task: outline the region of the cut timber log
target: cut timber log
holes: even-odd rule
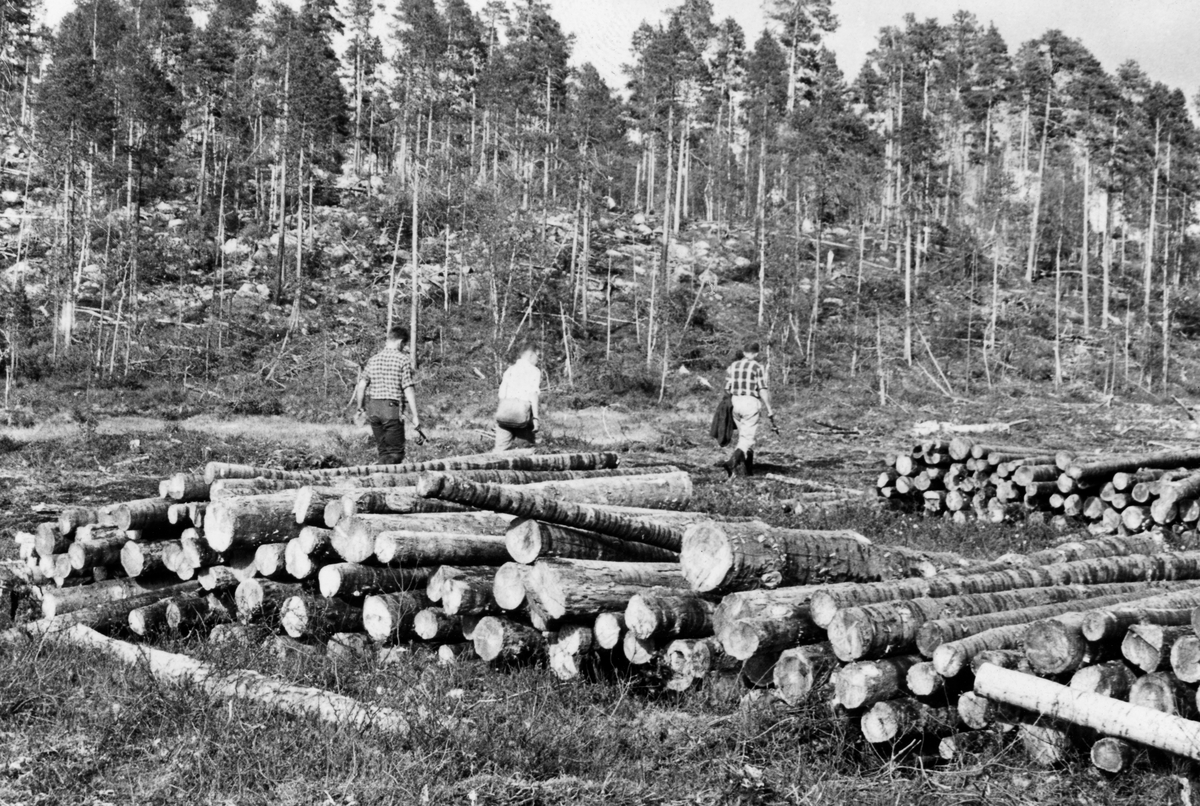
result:
[[[633,666],[644,666],[653,662],[660,654],[660,643],[654,639],[642,639],[627,631],[622,635],[622,651],[627,661]]]
[[[84,626],[97,630],[108,631],[127,628],[129,612],[168,597],[195,592],[196,587],[192,582],[165,586],[155,590],[139,590],[123,598],[99,599],[80,609],[20,624],[0,633],[0,645],[9,644],[30,637],[38,637],[69,629],[75,626]]]
[[[381,564],[399,566],[452,564],[459,565],[500,565],[509,560],[509,555],[505,537],[473,533],[390,531],[377,534],[374,543],[374,556]]]
[[[728,624],[723,624],[718,638],[725,652],[733,658],[744,660],[762,652],[777,651],[818,639],[821,633],[807,618],[771,618],[749,617],[737,619]]]
[[[1144,672],[1148,673],[1170,668],[1170,652],[1177,640],[1188,635],[1195,635],[1190,626],[1165,627],[1157,624],[1134,624],[1129,627],[1121,645],[1121,655],[1133,666]]]
[[[493,597],[501,609],[510,611],[519,608],[526,600],[526,580],[533,567],[514,562],[504,564],[498,568],[495,574],[493,584]]]
[[[73,541],[71,536],[61,533],[56,523],[47,522],[38,525],[35,533],[33,545],[36,553],[40,558],[66,552]]]
[[[578,678],[581,671],[581,663],[593,650],[595,646],[594,636],[592,628],[582,625],[567,625],[554,636],[548,647],[548,662],[551,670],[560,680],[567,681]]]
[[[447,580],[442,589],[441,604],[446,613],[453,616],[480,616],[499,612],[501,609],[496,602],[493,592],[494,572],[490,567],[486,576],[474,578],[457,578]]]
[[[945,596],[1072,584],[1100,584],[1125,582],[1200,578],[1200,551],[1147,555],[1134,555],[1086,560],[1036,568],[1016,568],[979,575],[947,575],[924,579],[909,579],[864,584],[816,593],[812,600],[812,618],[819,626],[826,627],[831,623],[838,609],[849,606],[920,597],[936,598]]]
[[[455,580],[470,580],[483,582],[493,580],[495,569],[488,567],[469,567],[461,568],[447,565],[443,565],[435,568],[429,577],[425,587],[426,594],[433,603],[441,603],[450,581]]]
[[[178,629],[168,618],[172,608],[180,608],[197,606],[208,598],[196,592],[169,597],[130,611],[128,617],[128,624],[130,631],[139,636],[148,636],[169,629]]]
[[[1190,683],[1200,682],[1200,637],[1193,635],[1182,637],[1176,641],[1171,650],[1170,659],[1172,671],[1180,680]]]
[[[253,548],[263,544],[284,542],[297,536],[300,529],[291,511],[295,501],[295,491],[286,491],[269,495],[252,496],[230,499],[214,503],[206,510],[204,535],[212,548],[219,553],[224,553],[232,547]]]
[[[677,552],[610,536],[520,517],[511,524],[505,536],[509,556],[518,562],[530,564],[539,559],[552,557],[609,561],[677,562],[679,557]]]
[[[512,517],[488,512],[463,512],[459,513],[436,513],[405,515],[376,515],[356,516],[339,522],[332,537],[333,548],[344,561],[361,563],[375,556],[376,537],[386,532],[417,532],[470,533],[488,535],[504,535]]]
[[[936,737],[950,735],[961,729],[961,722],[956,708],[934,708],[907,697],[875,703],[861,719],[861,728],[864,738],[873,743],[890,742],[909,735],[917,734]]]
[[[907,655],[873,661],[856,662],[843,666],[833,675],[834,697],[839,704],[848,709],[868,707],[878,702],[895,698],[905,692],[906,679],[909,668],[922,660],[919,656]]]
[[[1127,536],[1107,536],[1085,540],[1065,542],[1053,547],[1026,554],[1011,554],[1005,555],[992,562],[975,565],[963,570],[964,574],[981,574],[1021,566],[1043,566],[1076,561],[1137,554],[1153,554],[1163,551],[1162,536],[1150,532]]]
[[[149,578],[166,574],[169,570],[166,565],[166,558],[169,548],[182,549],[178,541],[173,541],[153,543],[142,543],[130,541],[123,546],[120,554],[121,564],[127,576],[134,578],[142,577]]]
[[[526,581],[527,598],[535,598],[550,619],[561,619],[567,617],[593,617],[599,613],[625,607],[631,597],[651,587],[687,588],[677,565],[666,563],[608,563],[596,561],[555,559],[539,561]]]
[[[923,697],[929,697],[942,692],[945,688],[946,681],[934,668],[932,662],[921,662],[910,667],[906,676],[906,687],[914,696]]]
[[[363,610],[336,598],[315,597],[311,595],[301,594],[286,599],[280,607],[280,624],[286,634],[295,639],[314,637],[321,641],[336,633],[359,630],[363,624]]]
[[[691,638],[711,635],[713,631],[712,616],[716,604],[701,595],[675,589],[649,591],[632,596],[625,611],[625,627],[640,638]]]
[[[485,661],[517,661],[526,659],[538,653],[543,649],[545,641],[541,633],[528,626],[498,616],[487,616],[480,620],[474,630],[473,644],[476,654]]]
[[[1121,656],[1119,646],[1114,642],[1092,642],[1087,640],[1082,631],[1082,626],[1087,614],[1083,612],[1072,612],[1031,624],[1023,637],[1025,655],[1036,673],[1048,676],[1072,672],[1080,667]]]
[[[838,657],[845,662],[871,657],[881,657],[914,646],[920,630],[925,623],[939,619],[968,617],[1083,599],[1132,590],[1133,586],[1120,584],[1113,586],[1094,586],[1078,585],[1023,589],[937,598],[922,598],[840,609],[827,628],[830,640]]]
[[[1069,735],[1064,727],[1058,724],[1041,722],[1033,723],[1022,721],[1017,724],[1017,734],[1027,757],[1034,765],[1042,767],[1052,767],[1060,765],[1064,761],[1071,744]]]
[[[621,645],[625,631],[624,612],[607,612],[597,615],[593,625],[593,635],[596,643],[601,649],[612,650]]]
[[[362,617],[363,628],[376,643],[387,643],[408,639],[414,635],[414,620],[417,613],[431,604],[422,591],[414,590],[367,596],[363,602]]]
[[[128,540],[124,536],[104,538],[87,542],[74,542],[66,549],[72,568],[82,571],[97,568],[111,569],[121,566],[121,552]]]
[[[681,470],[669,473],[631,476],[616,476],[580,479],[567,481],[546,481],[520,486],[522,491],[564,502],[670,510],[685,510],[692,500],[693,485],[689,474]]]
[[[1091,729],[1105,735],[1134,742],[1200,761],[1200,724],[1152,709],[1091,693],[1074,690],[1051,681],[987,664],[976,673],[974,688],[977,694],[1052,718]]]
[[[109,508],[116,527],[123,530],[140,529],[150,529],[169,526],[170,522],[168,516],[170,507],[173,502],[169,499],[157,498],[147,498],[121,503]]]
[[[131,666],[147,670],[154,679],[172,684],[198,687],[211,696],[248,701],[283,713],[314,718],[327,723],[362,730],[372,729],[395,736],[406,736],[409,732],[408,720],[398,711],[374,705],[368,707],[350,698],[320,689],[300,687],[248,670],[223,671],[186,656],[106,638],[94,630],[77,625],[68,632],[56,636],[54,640],[101,651]]]
[[[1164,451],[1153,453],[1121,456],[1088,463],[1075,462],[1065,471],[1071,478],[1082,481],[1102,480],[1110,478],[1118,472],[1133,472],[1145,469],[1200,468],[1200,452],[1190,451]]]
[[[683,527],[669,524],[666,518],[637,517],[617,513],[598,506],[563,502],[544,496],[534,495],[496,485],[480,484],[442,473],[434,473],[422,477],[416,489],[422,497],[446,500],[473,507],[609,535],[623,539],[652,545],[672,551],[679,551],[682,540]]]
[[[89,585],[52,590],[44,590],[42,594],[41,611],[44,618],[50,619],[80,610],[91,608],[113,601],[124,600],[131,597],[154,592],[171,587],[175,583],[156,583],[130,579],[117,579],[99,582]],[[188,586],[186,590],[192,590],[195,586]]]
[[[414,618],[414,631],[419,638],[431,642],[446,643],[455,642],[462,638],[461,618],[447,613],[441,607],[428,607],[418,612]]]
[[[208,631],[220,624],[227,624],[233,621],[233,615],[225,604],[216,596],[210,594],[205,596],[187,597],[183,596],[173,597],[168,602],[165,618],[169,629],[178,633],[185,633],[191,631]]]
[[[168,478],[165,492],[170,499],[181,502],[193,502],[208,501],[210,494],[210,485],[203,477],[185,473],[178,473]]]
[[[1069,684],[1072,689],[1090,692],[1121,700],[1126,700],[1130,689],[1137,678],[1136,674],[1124,661],[1114,660],[1082,668],[1073,674]]]
[[[1200,607],[1200,583],[1177,591],[1165,592],[1121,606],[1106,606],[1089,613],[1082,626],[1084,636],[1091,641],[1116,641],[1131,626],[1138,623],[1157,624],[1164,626],[1188,625],[1194,608]]]
[[[258,546],[255,550],[254,564],[258,575],[267,578],[284,578],[288,576],[286,569],[286,553],[287,543],[269,543]]]
[[[318,582],[321,595],[330,598],[336,596],[353,596],[378,593],[416,590],[427,584],[435,569],[428,567],[401,569],[369,567],[350,563],[337,563],[321,568],[318,574]]]
[[[292,513],[295,520],[299,525],[329,526],[325,518],[326,506],[336,501],[340,501],[345,494],[344,488],[332,487],[306,486],[297,490],[292,509]]]
[[[72,506],[64,508],[59,514],[56,524],[61,535],[72,535],[80,527],[96,524],[99,520],[99,514],[95,508],[89,507]]]
[[[1008,649],[1017,646],[1024,638],[1029,625],[1036,622],[1068,615],[1077,616],[1086,613],[1085,608],[1113,605],[1146,597],[1162,591],[1162,587],[1140,590],[1087,600],[1080,600],[971,617],[933,621],[923,626],[918,636],[918,650],[929,653],[939,673],[947,677],[955,676],[979,652],[990,649]]]
[[[300,585],[292,583],[283,583],[251,578],[243,581],[236,588],[234,595],[238,617],[241,622],[246,624],[257,622],[268,624],[276,624],[283,604],[286,600],[303,592]]]
[[[406,487],[370,488],[346,493],[343,487],[341,496],[326,502],[322,517],[325,526],[332,528],[345,518],[366,514],[421,514],[443,512],[462,512],[470,510],[457,504],[422,498],[416,494],[415,485]],[[305,495],[302,489],[300,496]]]
[[[1139,677],[1131,687],[1128,698],[1131,704],[1138,705],[1164,713],[1189,719],[1193,719],[1197,716],[1195,687],[1184,683],[1168,672],[1153,672]]]
[[[1134,757],[1134,750],[1132,745],[1121,739],[1110,737],[1102,737],[1093,744],[1090,750],[1090,759],[1096,768],[1111,774],[1118,774],[1124,772],[1132,765]]]
[[[289,471],[213,462],[206,465],[205,478],[210,484],[218,478],[276,479],[317,481],[327,479],[384,474],[431,472],[447,472],[469,470],[589,470],[616,467],[620,458],[614,453],[564,454],[536,454],[514,451],[503,454],[479,454],[413,463],[390,465],[373,465],[302,471]]]

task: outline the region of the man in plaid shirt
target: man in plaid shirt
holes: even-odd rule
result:
[[[371,426],[378,452],[378,465],[403,463],[406,448],[405,427],[402,417],[406,401],[414,429],[420,430],[420,418],[417,411],[411,365],[405,349],[409,340],[409,333],[406,327],[396,326],[389,330],[384,349],[369,358],[356,387],[354,398],[359,412],[364,412]]]
[[[761,409],[765,407],[768,418],[774,419],[764,367],[757,360],[760,349],[758,342],[746,344],[743,350],[741,359],[734,362],[728,367],[725,390],[731,397],[734,421],[738,432],[738,441],[733,455],[724,466],[731,477],[737,475],[752,475],[754,468],[754,447]]]

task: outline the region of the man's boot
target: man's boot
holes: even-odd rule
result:
[[[754,475],[755,466],[754,461],[754,452],[752,448],[745,453],[744,468],[745,466],[745,475],[749,477]]]
[[[739,449],[735,450],[730,460],[730,478],[746,475],[746,469],[745,456],[744,452]]]

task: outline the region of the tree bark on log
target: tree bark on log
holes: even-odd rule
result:
[[[576,679],[580,676],[582,661],[591,654],[596,646],[592,628],[582,625],[567,625],[556,634],[550,642],[548,648],[548,662],[551,670],[560,680],[567,681]]]
[[[659,642],[654,639],[641,639],[627,630],[622,634],[621,645],[622,653],[630,665],[637,666],[644,666],[653,662],[660,654],[661,648]]]
[[[1037,568],[1017,568],[980,575],[948,575],[924,579],[915,579],[870,583],[820,592],[812,596],[812,619],[820,626],[828,627],[839,608],[894,600],[994,592],[1024,588],[1077,584],[1091,585],[1124,582],[1193,579],[1200,577],[1200,552],[1191,551],[1148,555],[1134,555],[1085,560]]]
[[[417,496],[415,485],[410,487],[380,488],[343,493],[336,501],[328,503],[324,509],[323,520],[325,525],[332,528],[343,519],[365,514],[421,514],[447,512],[468,512],[468,508],[452,503],[422,498]]]
[[[1074,690],[1051,681],[989,665],[981,668],[975,678],[975,692],[982,696],[1040,714],[1097,731],[1101,734],[1134,742],[1200,761],[1200,724],[1149,708],[1082,691]]]
[[[243,581],[235,588],[234,599],[239,620],[245,624],[257,622],[269,625],[277,624],[282,606],[286,600],[303,592],[302,586],[295,583],[284,583],[251,578]]]
[[[326,640],[334,633],[357,631],[363,627],[363,610],[336,598],[315,597],[307,594],[290,596],[280,607],[280,624],[286,634],[295,639],[314,637],[318,640]]]
[[[120,554],[122,567],[129,578],[151,578],[155,576],[162,576],[168,572],[165,562],[165,555],[168,549],[173,546],[181,550],[181,546],[178,541],[151,543],[142,543],[130,541],[123,546]]]
[[[442,607],[429,607],[421,610],[414,617],[414,631],[419,638],[426,641],[444,643],[457,641],[462,638],[461,620],[459,616],[446,613]]]
[[[128,617],[129,630],[136,635],[145,637],[166,630],[176,630],[179,622],[172,624],[169,617],[173,608],[178,611],[188,607],[201,606],[208,597],[199,593],[192,593],[168,597],[130,611]]]
[[[1189,625],[1183,626],[1166,627],[1156,624],[1136,624],[1130,626],[1121,644],[1121,655],[1133,666],[1146,673],[1169,669],[1171,649],[1178,639],[1194,633]]]
[[[373,705],[368,707],[350,698],[320,689],[300,687],[248,670],[222,671],[189,657],[107,638],[92,629],[80,625],[55,636],[54,641],[96,649],[129,665],[147,669],[154,679],[178,685],[196,686],[212,696],[246,701],[288,714],[311,717],[327,723],[362,730],[372,729],[394,736],[408,736],[409,730],[407,719],[398,711]]]
[[[1089,753],[1092,764],[1098,769],[1111,774],[1118,774],[1124,772],[1132,765],[1134,757],[1134,750],[1132,745],[1121,739],[1110,737],[1101,737],[1092,746]]]
[[[94,629],[106,631],[128,627],[128,612],[168,597],[195,592],[196,586],[190,582],[165,586],[154,590],[138,589],[121,598],[99,598],[88,601],[86,606],[66,612],[57,607],[55,615],[17,625],[0,633],[0,645],[8,644],[28,638],[34,638],[80,625]],[[113,596],[117,589],[113,587],[106,592],[108,597]]]
[[[485,661],[503,661],[507,662],[523,660],[541,652],[546,644],[542,634],[531,627],[497,616],[487,616],[480,620],[474,631],[473,644],[476,654]]]
[[[95,508],[91,507],[72,506],[62,509],[56,522],[59,533],[65,536],[73,535],[78,528],[98,523],[99,519],[99,514]]]
[[[291,541],[287,543],[271,543],[258,546],[255,550],[255,568],[259,576],[270,579],[287,578],[286,561],[285,555],[287,546]]]
[[[121,530],[142,529],[150,529],[158,527],[165,527],[170,525],[168,517],[170,507],[173,502],[168,499],[158,498],[147,498],[116,504],[109,509],[115,526]]]
[[[414,635],[414,621],[416,614],[431,604],[422,591],[414,590],[367,596],[363,602],[362,619],[363,627],[372,640],[378,643],[390,643],[408,639]]]
[[[173,597],[169,600],[165,617],[168,628],[180,634],[192,631],[208,631],[217,625],[231,623],[234,617],[225,603],[216,596],[209,594],[203,595]]]
[[[332,545],[340,557],[347,562],[365,562],[374,556],[376,537],[385,532],[423,532],[468,533],[491,535],[503,535],[509,526],[510,517],[488,512],[464,512],[460,513],[439,513],[404,515],[375,515],[359,516],[341,521],[333,532]]]
[[[170,499],[180,502],[198,502],[208,500],[210,495],[210,484],[203,477],[185,473],[176,473],[167,480],[166,494]]]
[[[665,518],[654,520],[620,514],[592,505],[577,504],[559,501],[545,496],[533,495],[495,485],[478,484],[458,477],[437,473],[421,477],[417,490],[422,497],[446,500],[473,507],[609,535],[634,542],[639,542],[678,552],[682,541],[683,528],[677,525],[667,525]]]
[[[1162,713],[1191,720],[1197,716],[1196,695],[1196,688],[1184,683],[1168,672],[1152,672],[1139,677],[1131,687],[1128,699],[1130,704],[1149,708]]]
[[[515,562],[510,562],[502,565],[497,570],[494,576],[493,587],[493,596],[500,608],[509,611],[517,609],[526,601],[526,581],[533,567]]]
[[[535,471],[586,470],[614,468],[619,464],[619,457],[616,453],[549,454],[536,455],[519,451],[512,451],[504,454],[488,453],[446,458],[424,462],[389,465],[371,465],[304,471],[286,471],[267,468],[211,462],[205,468],[205,478],[210,484],[217,479],[237,478],[293,480],[297,479],[315,481],[326,479],[369,476],[383,474],[402,474],[475,470],[516,470]]]
[[[330,598],[337,596],[349,596],[417,590],[427,584],[435,569],[430,567],[399,569],[370,567],[349,563],[338,563],[322,567],[318,574],[318,582],[321,595]]]
[[[650,587],[687,588],[677,565],[666,563],[611,563],[583,560],[544,560],[538,562],[526,581],[527,598],[535,598],[551,619],[561,619],[567,617],[593,617],[602,612],[626,607],[630,598]]]
[[[165,588],[173,587],[176,583],[170,582],[149,582],[144,580],[124,579],[114,579],[95,583],[90,585],[43,591],[42,595],[41,610],[43,617],[49,619],[80,610],[94,607],[108,602],[122,600],[138,595],[155,592]]]
[[[529,564],[543,558],[585,559],[607,561],[646,562],[678,562],[679,553],[606,535],[519,517],[512,522],[505,536],[508,553],[517,562]]]
[[[1081,481],[1108,479],[1119,472],[1133,472],[1145,469],[1153,469],[1200,468],[1200,451],[1163,451],[1154,453],[1125,455],[1088,463],[1073,463],[1066,472],[1071,478]]]
[[[1170,657],[1172,671],[1180,680],[1190,683],[1200,682],[1200,637],[1193,635],[1179,638],[1172,647]]]
[[[301,527],[296,522],[291,510],[295,501],[295,491],[286,491],[274,494],[229,499],[212,504],[206,512],[204,535],[211,547],[220,554],[234,547],[253,549],[262,544],[284,542],[298,536]]]
[[[904,693],[908,669],[923,660],[917,655],[908,655],[871,661],[855,662],[841,667],[833,676],[835,700],[844,707],[851,710],[870,706],[881,701],[895,698]]]
[[[1119,583],[1115,585],[1084,586],[1079,585],[1024,589],[938,598],[920,598],[840,609],[827,628],[830,640],[839,658],[846,662],[869,657],[881,657],[914,646],[921,627],[927,622],[942,619],[967,617],[1090,598],[1135,590],[1138,583]]]
[[[82,571],[98,568],[113,569],[121,566],[121,552],[128,540],[125,536],[105,538],[88,542],[74,542],[66,549],[72,568]]]
[[[293,503],[292,514],[297,524],[316,526],[330,526],[325,519],[326,506],[331,503],[342,499],[346,492],[343,488],[308,485],[298,489]]]
[[[448,580],[442,590],[441,601],[442,607],[449,616],[479,616],[498,613],[501,609],[496,602],[493,592],[494,572],[489,568],[487,575],[480,578],[461,578]]]
[[[692,499],[693,485],[689,474],[681,470],[669,473],[588,478],[565,481],[544,481],[520,486],[520,491],[564,502],[668,510],[686,510]]]
[[[1090,692],[1121,700],[1126,700],[1130,689],[1137,678],[1136,673],[1123,661],[1115,660],[1097,664],[1079,669],[1072,675],[1069,685],[1072,689]]]
[[[715,603],[700,595],[675,589],[652,590],[632,596],[625,611],[625,627],[641,638],[691,638],[708,636],[713,633],[712,615],[716,607]]]
[[[916,664],[909,668],[906,677],[906,687],[914,696],[923,697],[930,697],[943,692],[947,682],[934,668],[932,662],[925,661]]]
[[[861,729],[865,740],[875,744],[893,741],[914,734],[937,737],[954,734],[962,727],[956,708],[933,708],[907,696],[896,699],[875,703],[861,719]]]
[[[491,567],[459,567],[447,565],[434,567],[425,587],[425,592],[430,601],[440,604],[451,580],[461,579],[484,582],[491,582],[494,578],[495,569]]]
[[[509,555],[505,537],[473,533],[393,531],[377,534],[374,543],[376,561],[386,565],[400,566],[449,564],[454,565],[485,565],[498,566],[508,561]]]
[[[782,619],[749,617],[737,619],[731,623],[723,626],[718,638],[725,652],[732,657],[744,660],[762,652],[781,650],[801,644],[819,640],[824,635],[809,619],[801,618]]]
[[[1007,554],[994,561],[969,567],[960,572],[966,576],[1004,570],[1014,567],[1029,566],[1043,566],[1092,559],[1139,554],[1153,554],[1163,551],[1162,537],[1151,532],[1127,536],[1109,536],[1063,543],[1053,547],[1026,554]]]
[[[60,532],[57,523],[47,522],[38,525],[34,535],[33,547],[38,557],[45,557],[66,552],[72,543],[71,535]]]
[[[1193,609],[1200,606],[1200,585],[1184,586],[1181,590],[1167,592],[1120,606],[1108,606],[1097,608],[1088,614],[1083,625],[1084,635],[1091,641],[1116,641],[1131,626],[1138,623],[1149,623],[1170,626],[1189,624]]]

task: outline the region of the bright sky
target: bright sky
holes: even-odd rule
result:
[[[829,42],[849,80],[857,74],[881,27],[900,24],[905,11],[914,13],[920,19],[934,16],[946,24],[957,9],[971,10],[984,23],[995,22],[1013,52],[1021,43],[1055,27],[1082,41],[1110,72],[1127,59],[1137,60],[1151,78],[1183,90],[1190,100],[1200,89],[1200,60],[1193,55],[1194,44],[1200,41],[1200,18],[1195,0],[957,0],[834,0],[833,7],[842,24]],[[575,38],[575,63],[592,62],[615,87],[623,83],[620,66],[630,60],[629,47],[632,33],[642,20],[661,21],[665,10],[679,5],[680,0],[550,0],[553,14]],[[742,25],[751,46],[765,24],[760,0],[712,0],[717,21],[731,15]],[[56,22],[74,0],[46,0],[49,21]],[[469,0],[474,8],[481,8],[486,0]],[[389,13],[396,0],[385,0]]]

